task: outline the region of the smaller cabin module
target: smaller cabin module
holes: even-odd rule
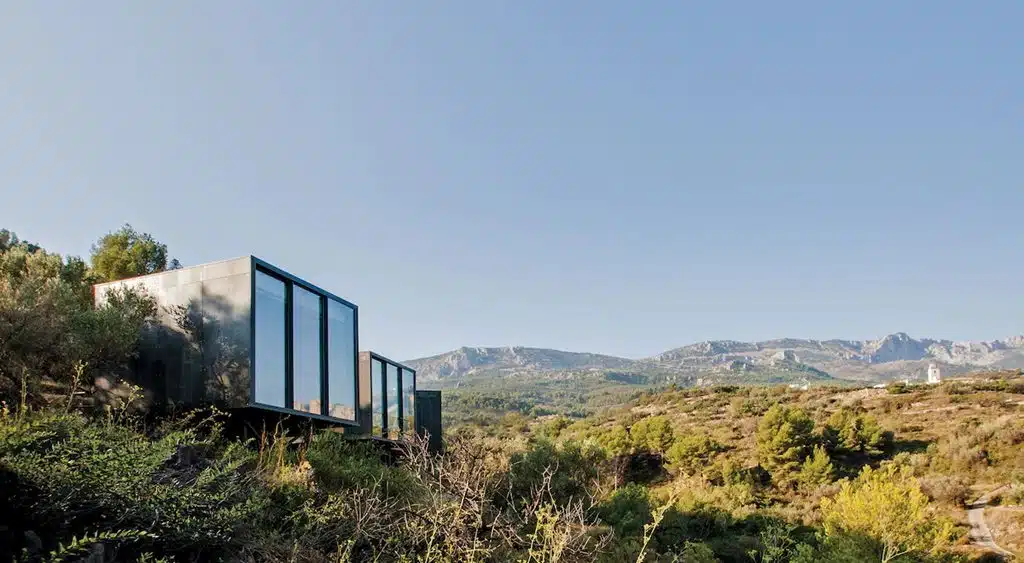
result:
[[[157,301],[157,321],[143,332],[139,356],[125,379],[141,387],[149,405],[174,408],[190,408],[210,405],[257,414],[294,415],[360,434],[392,439],[415,431],[416,376],[413,369],[370,352],[358,354],[358,307],[345,299],[252,256],[228,260],[95,285],[95,302],[102,303],[112,291],[128,288],[143,290]],[[369,370],[363,382],[364,357],[366,370],[377,364],[380,374],[375,380]],[[98,389],[112,389],[113,381],[98,381]],[[378,384],[371,391],[369,379]]]
[[[360,433],[380,438],[397,439],[402,435],[415,432],[416,371],[412,368],[371,351],[363,351],[359,355],[360,407]]]

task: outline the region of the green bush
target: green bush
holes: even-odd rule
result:
[[[700,473],[709,467],[714,456],[724,449],[722,445],[705,434],[692,434],[678,437],[666,453],[666,458],[673,468],[688,474]]]
[[[327,431],[314,436],[305,455],[312,468],[315,481],[327,491],[337,492],[349,489],[367,489],[378,487],[385,496],[394,497],[402,496],[411,498],[416,496],[415,484],[409,473],[384,463],[381,450],[371,442],[357,441],[347,439],[339,433]]]
[[[834,469],[828,454],[824,448],[820,446],[815,446],[812,455],[807,457],[801,467],[799,478],[800,483],[809,488],[813,488],[828,483],[832,481],[834,474]]]
[[[615,491],[610,498],[599,506],[598,511],[602,520],[613,527],[618,535],[622,537],[636,536],[643,533],[644,525],[651,521],[652,504],[646,487],[631,483]]]
[[[511,456],[508,472],[506,476],[507,486],[497,489],[504,497],[496,500],[501,504],[512,498],[512,502],[530,502],[543,487],[549,490],[551,500],[557,504],[562,505],[582,500],[590,495],[590,490],[598,475],[599,464],[604,460],[603,452],[599,449],[586,447],[575,441],[567,441],[557,444],[545,439],[539,439],[531,443],[526,451],[518,452]]]
[[[885,563],[905,554],[924,554],[950,545],[954,535],[954,525],[946,519],[936,517],[927,497],[908,467],[890,464],[876,470],[866,465],[856,480],[844,483],[839,493],[832,498],[823,499],[821,505],[826,544],[845,552],[881,555],[881,561]]]
[[[888,450],[892,447],[894,439],[892,432],[884,430],[873,416],[856,413],[849,409],[844,408],[832,414],[822,432],[822,438],[828,451],[832,453],[846,453],[855,452],[876,455]]]
[[[188,430],[176,430],[153,440],[124,426],[91,423],[79,415],[38,414],[25,416],[20,422],[4,424],[0,442],[0,464],[8,469],[15,483],[10,494],[14,506],[22,506],[27,519],[19,525],[55,542],[97,533],[114,533],[127,530],[145,533],[135,543],[158,552],[186,557],[201,553],[226,554],[238,550],[253,537],[253,532],[269,507],[269,497],[253,486],[254,477],[241,469],[254,460],[252,454],[238,444],[224,446],[215,434],[202,438],[200,431],[216,428],[202,425]]]
[[[681,551],[679,559],[682,563],[720,563],[711,547],[704,543],[698,542],[691,542],[687,541]]]
[[[671,424],[667,417],[659,415],[644,418],[635,423],[630,429],[630,436],[634,449],[656,453],[665,453],[671,446],[674,440],[673,431]]]
[[[631,453],[632,449],[632,442],[629,433],[625,427],[617,424],[613,426],[608,430],[598,435],[598,442],[608,455],[613,457],[625,455]]]

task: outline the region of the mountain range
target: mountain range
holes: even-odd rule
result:
[[[705,341],[673,349],[648,358],[630,359],[606,355],[514,346],[486,348],[464,347],[439,355],[411,360],[405,363],[417,369],[418,381],[444,383],[482,376],[499,377],[555,378],[569,374],[592,373],[617,374],[621,376],[655,374],[666,380],[695,384],[750,380],[782,381],[831,379],[864,382],[874,382],[898,379],[922,379],[929,364],[936,363],[945,375],[981,370],[1024,368],[1024,335],[991,341],[958,341],[913,338],[902,331],[874,340],[821,340],[786,338],[755,342],[725,340]]]

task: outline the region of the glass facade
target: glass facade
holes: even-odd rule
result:
[[[127,381],[143,388],[149,401],[173,407],[191,408],[212,405],[229,409],[258,408],[320,418],[365,430],[369,428],[368,394],[364,395],[366,364],[357,352],[358,307],[251,255],[205,264],[95,285],[92,294],[97,307],[109,302],[113,292],[129,288],[144,290],[158,306],[152,323],[147,323],[139,336],[138,353],[123,374]],[[384,373],[379,376],[378,425],[384,428]]]
[[[411,434],[415,432],[415,424],[414,420],[415,414],[415,371],[402,368],[401,373],[402,398],[403,432],[406,434]]]
[[[328,368],[329,415],[336,418],[355,421],[356,416],[356,368],[354,360],[356,356],[355,345],[355,312],[351,307],[336,301],[328,300],[327,316]]]
[[[321,296],[295,285],[293,289],[292,306],[293,350],[292,409],[322,415],[321,386],[322,361],[321,350],[322,337],[321,332],[322,321]]]
[[[399,368],[393,364],[388,363],[386,366],[386,382],[387,394],[386,398],[387,426],[387,433],[389,438],[397,438],[401,432],[399,413],[399,379],[398,374]]]
[[[269,266],[257,264],[254,286],[253,321],[255,326],[254,347],[254,403],[355,422],[357,346],[356,335],[356,307]]]
[[[415,402],[416,384],[415,371],[371,352],[365,352],[368,356],[369,375],[362,371],[360,377],[365,383],[369,379],[367,386],[371,394],[368,402],[370,421],[365,427],[373,436],[391,439],[398,439],[404,434],[411,434],[415,432]]]
[[[384,421],[383,417],[384,409],[383,395],[384,389],[384,381],[383,377],[384,371],[383,364],[380,360],[371,359],[371,397],[372,419],[372,434],[380,437],[383,433]]]
[[[285,407],[286,375],[286,320],[287,316],[286,303],[287,290],[284,282],[257,270],[255,277],[255,318],[254,353],[255,361],[254,370],[255,390],[254,401],[268,406]]]

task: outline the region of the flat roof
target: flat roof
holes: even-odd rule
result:
[[[119,280],[97,283],[92,286],[95,288],[139,280],[164,275],[169,273],[206,267],[222,263],[245,259],[250,260],[253,267],[261,268],[297,284],[309,290],[320,294],[354,309],[358,309],[358,306],[350,301],[287,271],[253,255],[244,255],[232,258],[219,260],[184,267],[174,270],[166,270]]]
[[[401,362],[396,361],[370,350],[364,350],[360,353],[367,353],[373,358],[389,363],[416,373],[417,369],[409,366]]]
[[[99,287],[107,285],[115,284],[157,276],[180,270],[185,270],[209,266],[221,263],[244,259],[249,259],[254,258],[250,255],[244,255],[232,258],[217,260],[189,266],[184,266],[175,270],[166,270],[123,279],[93,284],[93,287]]]

